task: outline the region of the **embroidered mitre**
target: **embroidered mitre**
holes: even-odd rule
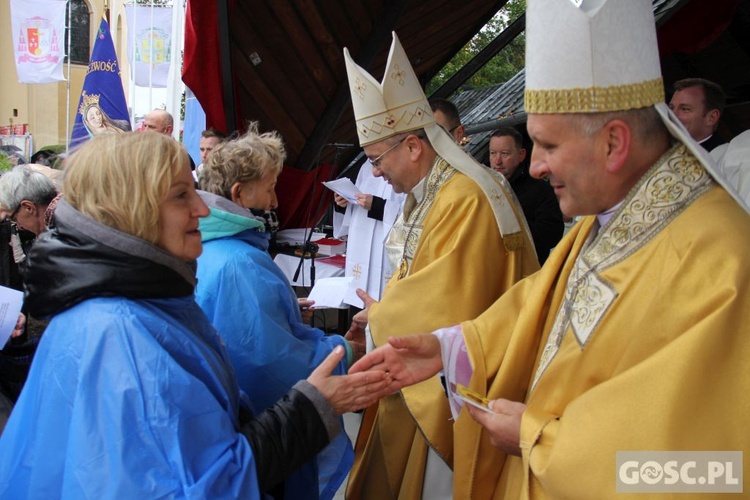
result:
[[[641,108],[665,102],[658,50],[650,50],[657,46],[656,34],[651,0],[608,1],[604,0],[529,0],[527,17],[534,21],[528,23],[526,37],[526,71],[525,108],[528,114],[609,112]]]
[[[344,53],[359,141],[362,147],[401,133],[416,130],[436,122],[433,114],[417,77],[395,32],[393,32],[393,39],[382,84],[377,82],[369,73],[355,63],[351,57],[348,49],[344,48]]]

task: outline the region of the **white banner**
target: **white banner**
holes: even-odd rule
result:
[[[131,66],[131,77],[136,85],[145,87],[160,88],[167,87],[169,73],[172,57],[171,53],[172,37],[172,7],[158,7],[126,5],[126,13],[128,32],[128,55]]]
[[[18,79],[20,83],[29,83],[34,84],[64,81],[63,70],[65,26],[66,14],[66,1],[55,0],[49,1],[11,0],[11,29]]]

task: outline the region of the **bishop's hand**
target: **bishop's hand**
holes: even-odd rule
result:
[[[351,367],[349,373],[354,373],[375,370],[382,370],[389,374],[394,379],[391,387],[395,390],[423,381],[437,374],[442,368],[441,348],[438,339],[430,334],[417,334],[405,336],[389,338],[387,344],[376,349],[366,355]]]
[[[493,445],[505,453],[511,455],[520,456],[520,432],[522,415],[526,407],[523,403],[501,399],[491,400],[488,406],[493,413],[488,412],[466,405],[469,412],[474,420],[478,422],[487,432]]]

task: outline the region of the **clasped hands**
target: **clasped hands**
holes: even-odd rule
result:
[[[415,334],[388,338],[387,343],[367,354],[350,367],[349,374],[373,370],[385,373],[393,379],[389,388],[395,392],[407,386],[426,380],[435,375],[443,369],[440,341],[433,334]],[[507,454],[520,456],[520,431],[522,415],[526,407],[523,403],[500,399],[490,400],[489,407],[494,413],[488,413],[466,404],[467,409],[472,418],[487,431],[492,444]],[[358,289],[357,293],[366,305],[365,309],[354,317],[352,328],[363,328],[367,323],[367,315],[372,304],[376,302],[363,291]]]

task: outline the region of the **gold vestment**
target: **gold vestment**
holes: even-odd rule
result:
[[[523,457],[507,457],[498,451],[464,409],[455,424],[454,498],[572,498],[576,499],[629,498],[616,492],[616,452],[621,451],[750,451],[747,422],[750,411],[750,266],[750,218],[711,177],[683,145],[674,146],[643,178],[601,230],[595,217],[583,218],[560,243],[540,272],[516,285],[479,318],[461,325],[474,370],[471,388],[492,399],[503,398],[528,404],[522,418],[520,441]],[[749,455],[744,455],[743,475],[750,478]]]
[[[395,274],[386,289],[381,302],[373,305],[369,312],[369,323],[375,346],[383,345],[390,336],[430,331],[455,324],[478,315],[515,283],[538,269],[538,263],[520,208],[511,202],[512,194],[506,195],[506,209],[514,211],[524,229],[514,236],[516,250],[506,250],[507,244],[500,234],[489,202],[476,182],[438,159],[427,180],[426,199],[421,203],[431,203],[427,210],[418,205],[412,212],[407,224],[414,226],[414,231],[404,237],[406,248],[418,234],[413,255],[408,251],[408,273],[401,279]],[[432,447],[452,467],[453,445],[452,422],[447,399],[439,378],[435,377],[380,401],[371,431],[364,423],[360,435],[369,437],[364,448],[359,442],[347,492],[347,498],[370,498],[380,500],[391,498],[420,498],[428,446]],[[433,188],[433,180],[441,176],[448,179]],[[365,422],[373,415],[374,407],[366,411]]]

